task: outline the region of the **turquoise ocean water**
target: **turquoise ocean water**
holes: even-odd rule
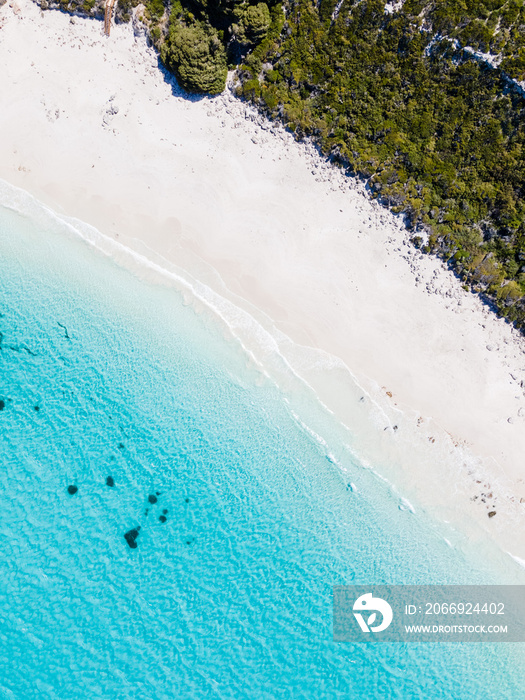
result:
[[[196,313],[177,291],[140,280],[65,231],[58,221],[29,218],[0,207],[0,467],[1,505],[0,530],[0,697],[20,700],[245,698],[484,699],[523,699],[524,652],[521,645],[350,645],[331,642],[331,594],[334,583],[508,583],[473,553],[450,549],[437,526],[418,513],[398,509],[399,498],[380,480],[328,439],[329,451],[295,420],[288,398],[249,362],[238,344],[224,337],[210,316]],[[140,526],[136,549],[128,548],[123,533]],[[73,484],[79,488],[73,496],[66,489]]]

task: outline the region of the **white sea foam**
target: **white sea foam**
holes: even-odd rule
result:
[[[509,551],[508,553],[512,559],[518,563],[521,567],[525,569],[525,560],[512,554]]]

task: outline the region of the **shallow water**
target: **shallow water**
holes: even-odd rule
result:
[[[439,527],[422,514],[399,509],[399,497],[338,445],[318,442],[294,417],[294,396],[285,395],[249,361],[238,344],[225,338],[211,317],[197,313],[176,291],[143,282],[67,234],[64,228],[0,209],[0,400],[0,483],[2,488],[0,586],[3,617],[0,633],[0,689],[2,697],[19,699],[128,698],[168,699],[191,698],[522,698],[523,652],[519,645],[344,645],[331,642],[331,586],[343,583],[449,583],[501,582],[496,572],[473,556],[447,547]],[[140,526],[136,549],[128,548],[123,533]],[[79,488],[73,496],[66,489],[72,483]],[[105,485],[110,474],[116,486]]]

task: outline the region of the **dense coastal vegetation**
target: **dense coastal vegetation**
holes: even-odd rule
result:
[[[368,181],[371,193],[395,211],[405,213],[416,244],[447,259],[467,284],[490,297],[504,316],[525,327],[525,210],[524,193],[525,101],[519,85],[511,81],[525,78],[524,47],[525,12],[521,2],[427,2],[406,0],[399,12],[385,12],[385,2],[374,0],[360,2],[321,0],[318,8],[308,0],[298,0],[287,7],[285,24],[276,38],[268,38],[244,61],[238,93],[260,105],[270,116],[282,119],[300,138],[305,134],[315,139],[324,153]],[[498,59],[473,55],[473,51],[498,54]]]
[[[525,97],[519,82],[525,79],[525,10],[522,0],[439,0],[415,0],[386,4],[381,0],[287,0],[283,3],[227,0],[177,0],[167,7],[161,0],[150,0],[135,12],[148,31],[166,66],[187,90],[215,94],[224,90],[228,66],[237,68],[236,93],[251,101],[272,118],[281,120],[299,138],[312,137],[323,153],[350,173],[367,179],[371,195],[398,213],[404,213],[415,244],[446,259],[465,283],[486,296],[505,317],[525,329]],[[61,0],[61,8],[97,14],[104,8],[94,0]],[[116,19],[129,21],[135,0],[119,0]]]

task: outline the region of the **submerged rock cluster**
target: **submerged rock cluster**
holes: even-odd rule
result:
[[[130,548],[135,550],[138,546],[137,541],[141,530],[142,525],[137,525],[124,533],[123,537]],[[150,506],[155,506],[158,502],[161,491],[155,491],[157,492],[148,494],[147,501]],[[67,488],[67,493],[71,496],[75,495],[80,490],[76,484],[70,484]],[[163,508],[160,515],[158,516],[158,520],[163,524],[167,522],[168,508]],[[115,488],[115,480],[113,476],[108,475],[105,481],[105,485],[111,488]],[[146,508],[144,515],[147,516],[149,512],[149,508]],[[184,502],[190,502],[187,497]],[[124,446],[121,442],[118,446],[122,445],[121,450]]]

